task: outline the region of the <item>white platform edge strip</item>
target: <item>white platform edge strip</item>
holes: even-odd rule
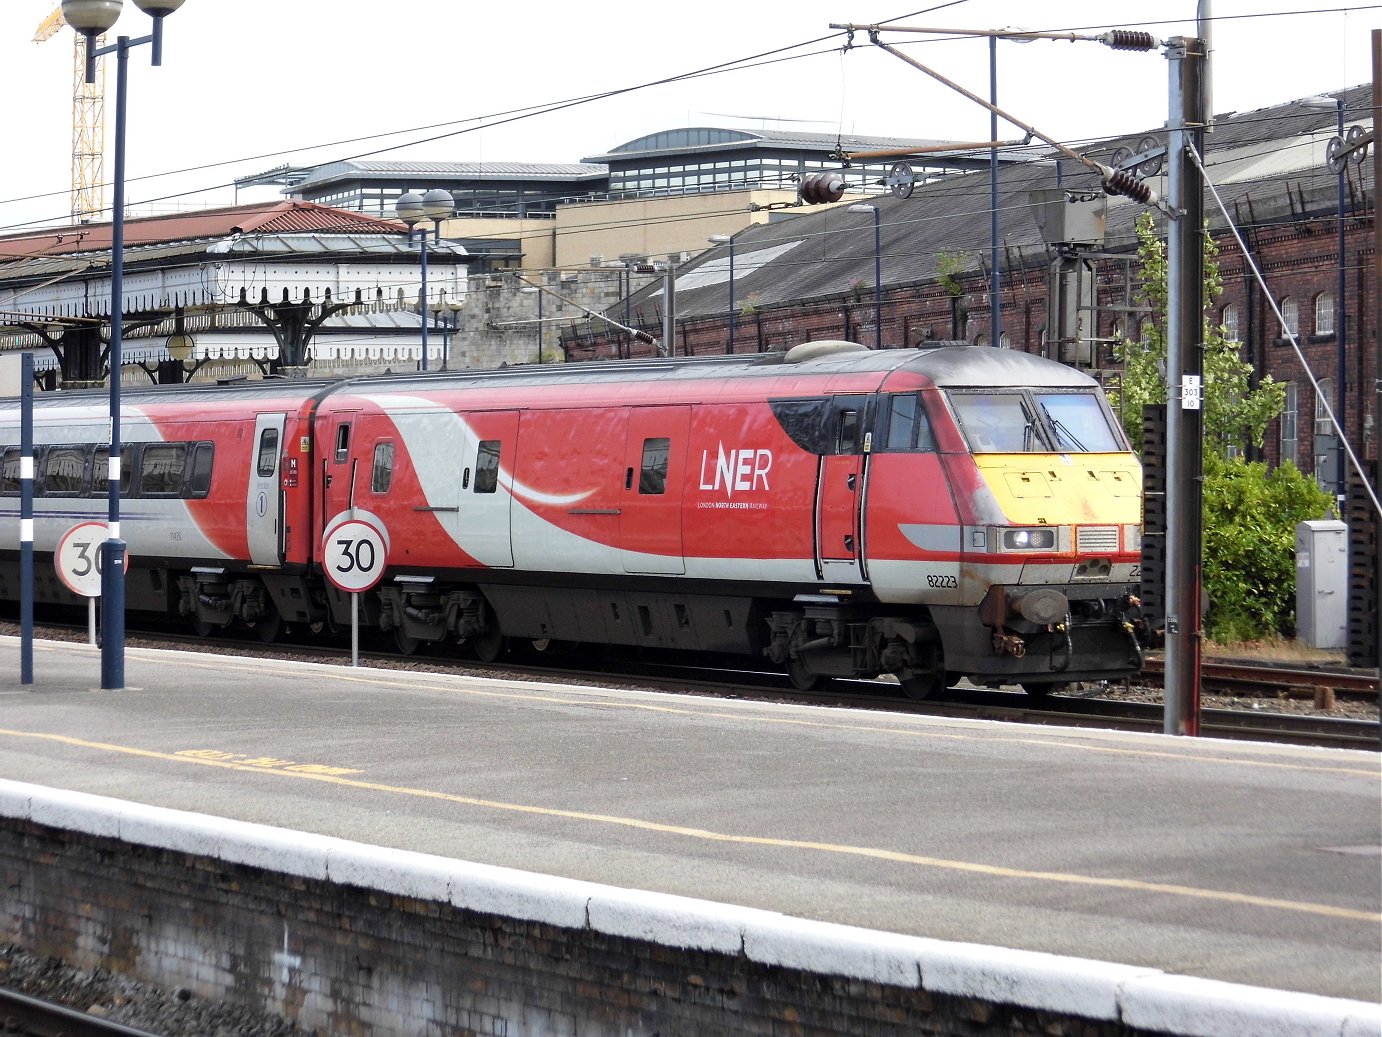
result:
[[[341,883],[527,921],[651,941],[661,945],[744,955],[754,962],[1123,1023],[1139,1029],[1189,1037],[1378,1037],[1382,1034],[1382,1005],[1168,974],[1156,969],[904,935],[823,922],[692,898],[567,879],[0,779],[0,816],[301,877]]]

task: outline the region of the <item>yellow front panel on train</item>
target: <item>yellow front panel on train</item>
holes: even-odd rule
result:
[[[1010,524],[1020,525],[1051,524],[1140,524],[1142,520],[1142,471],[1134,455],[1119,453],[1059,454],[974,454],[974,462]]]

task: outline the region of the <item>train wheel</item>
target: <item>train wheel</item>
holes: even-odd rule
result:
[[[205,638],[210,637],[217,627],[214,624],[199,617],[194,617],[192,621],[194,631],[198,637]]]
[[[787,663],[787,674],[793,686],[800,691],[813,691],[818,689],[823,682],[823,677],[807,668],[805,664],[796,659],[789,659]]]
[[[277,641],[284,631],[284,624],[281,616],[276,609],[270,606],[268,613],[254,622],[252,627],[262,642],[266,644],[271,644]]]
[[[903,692],[908,698],[919,701],[928,699],[943,687],[945,683],[940,674],[932,672],[899,679],[899,684]]]
[[[400,627],[395,627],[394,636],[396,647],[401,654],[409,656],[414,655],[418,650],[421,643],[419,639],[408,634]]]
[[[480,661],[486,663],[492,663],[499,659],[504,652],[505,640],[497,625],[492,625],[482,634],[469,638],[468,643]]]

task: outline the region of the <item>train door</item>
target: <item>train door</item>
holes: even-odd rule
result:
[[[622,502],[620,506],[620,541],[624,570],[631,573],[683,574],[685,570],[682,539],[682,504],[690,413],[689,406],[651,406],[631,408],[628,413]]]
[[[319,431],[317,448],[322,468],[321,484],[322,502],[321,522],[323,526],[340,513],[354,506],[355,484],[358,472],[351,453],[351,438],[356,411],[336,411],[319,418],[315,426]],[[370,478],[367,470],[364,478]]]
[[[283,521],[280,471],[286,415],[280,412],[256,415],[254,446],[250,464],[246,519],[250,560],[257,565],[280,565],[282,560],[281,549]]]
[[[466,438],[455,474],[458,496],[457,508],[451,512],[454,538],[465,552],[487,567],[513,567],[511,515],[514,462],[516,456],[520,411],[479,412],[464,417],[475,438]]]
[[[864,577],[860,519],[863,496],[863,484],[866,458],[861,449],[864,433],[866,396],[839,396],[831,399],[826,417],[827,425],[825,443],[828,452],[819,458],[816,506],[816,535],[818,568],[824,581],[862,583]]]

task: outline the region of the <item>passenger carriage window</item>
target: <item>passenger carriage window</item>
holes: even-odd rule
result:
[[[371,480],[371,491],[378,494],[387,493],[390,488],[394,461],[394,443],[387,441],[375,444]]]
[[[639,493],[653,495],[665,494],[670,446],[670,438],[661,437],[645,439],[643,445],[642,459],[639,482]]]
[[[100,446],[95,448],[93,459],[90,495],[97,497],[107,497],[109,493],[108,463],[109,451],[108,446]],[[123,444],[121,448],[120,491],[122,496],[130,495],[137,458],[138,444]]]
[[[182,495],[186,466],[187,443],[158,443],[145,445],[142,452],[139,473],[139,494],[144,497],[178,497]]]
[[[929,421],[917,394],[899,394],[891,396],[885,450],[890,452],[935,451],[935,444]]]
[[[204,498],[209,495],[214,459],[214,443],[207,441],[192,443],[188,464],[186,496],[190,498]]]
[[[486,440],[479,443],[476,460],[474,486],[474,493],[496,493],[500,458],[501,440]]]
[[[41,467],[36,466],[36,494],[42,496],[81,496],[86,490],[88,455],[86,447],[75,445],[58,446],[49,446],[45,449]]]
[[[19,496],[21,491],[20,478],[20,449],[16,447],[7,447],[0,458],[0,495],[7,496]]]
[[[260,477],[272,477],[277,469],[279,434],[278,429],[267,428],[262,431],[259,443],[256,467],[256,474]]]
[[[337,425],[334,460],[339,463],[347,460],[349,454],[350,426],[347,422]]]

